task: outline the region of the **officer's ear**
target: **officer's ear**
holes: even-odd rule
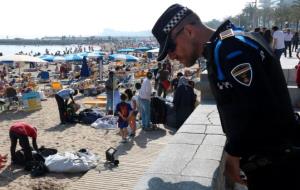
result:
[[[182,32],[186,33],[184,34],[189,36],[189,37],[193,35],[194,35],[194,28],[195,26],[191,24],[188,24],[184,26],[184,31]]]

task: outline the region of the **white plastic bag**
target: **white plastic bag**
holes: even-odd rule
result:
[[[52,155],[48,156],[45,161],[45,165],[46,165],[50,172],[65,173],[74,173],[85,172],[89,170],[89,165],[86,159],[81,159],[76,155],[68,152],[64,152],[66,153]]]
[[[80,158],[81,159],[88,163],[89,170],[90,169],[95,168],[97,165],[97,163],[99,159],[96,155],[92,153],[88,150],[85,152],[77,152],[77,154]]]

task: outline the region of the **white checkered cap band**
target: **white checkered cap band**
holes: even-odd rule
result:
[[[176,25],[185,15],[188,9],[185,7],[177,13],[169,22],[164,28],[163,31],[168,34]]]

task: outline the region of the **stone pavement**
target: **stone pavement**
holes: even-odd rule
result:
[[[295,68],[295,64],[296,66],[299,61],[296,56],[296,54],[294,51],[292,54],[292,58],[285,58],[284,55],[282,55],[280,60],[281,62],[282,68],[285,69],[291,69]]]
[[[125,144],[120,144],[117,148],[116,156],[120,163],[118,167],[113,167],[109,164],[101,163],[99,165],[96,169],[90,170],[77,181],[72,183],[67,189],[70,190],[103,190],[132,190],[137,182],[148,168],[152,162],[157,156],[161,150],[165,147],[170,140],[174,133],[172,130],[166,129],[161,125],[159,130],[147,132],[140,130],[137,131],[137,135],[134,140],[129,142]]]
[[[166,147],[162,150],[157,158],[136,185],[134,189],[137,190],[190,190],[209,190],[213,189],[220,190],[225,190],[225,179],[223,174],[224,166],[222,158],[223,158],[223,149],[226,139],[222,131],[219,117],[216,106],[211,104],[200,104],[185,122],[184,124],[177,132]]]

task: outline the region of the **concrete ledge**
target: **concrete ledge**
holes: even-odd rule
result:
[[[226,139],[222,131],[217,110],[215,105],[206,105],[200,104],[172,138],[166,147],[162,150],[157,158],[136,185],[134,189],[137,190],[143,190],[147,189],[152,190],[208,190],[225,190],[225,179],[223,175],[224,166],[223,159],[223,150]]]

